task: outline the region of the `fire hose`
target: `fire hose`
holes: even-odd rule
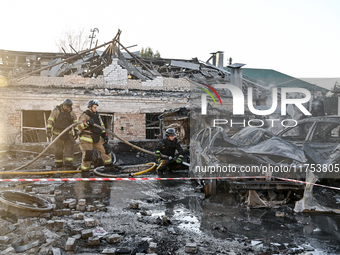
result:
[[[151,155],[154,155],[155,157],[155,153],[151,151],[147,150],[132,144],[129,142],[121,138],[114,133],[96,124],[92,124],[96,127],[100,128],[110,134],[117,138],[117,139],[130,146],[131,146],[136,149]],[[171,160],[174,159],[170,156],[162,155],[161,158],[163,158]],[[186,162],[182,162],[183,165],[190,166],[190,164]]]
[[[106,129],[96,124],[93,124],[93,126],[97,127],[103,130],[117,138],[117,139],[130,146],[131,146],[136,149],[149,154],[155,156],[155,153],[151,151],[144,149],[133,144],[121,138],[117,135],[109,130]],[[174,159],[170,156],[162,155],[162,159],[163,158],[171,160]],[[186,162],[182,162],[183,165],[190,166],[190,164]]]
[[[61,171],[55,171],[33,172],[15,172],[22,169],[30,165],[36,161],[43,155],[47,152],[50,147],[65,133],[70,129],[79,124],[83,122],[76,122],[78,123],[74,123],[66,128],[38,155],[34,159],[27,163],[21,166],[10,171],[2,172],[0,172],[0,175],[8,174],[21,175],[19,174],[36,175],[52,174],[63,173],[81,173],[81,171],[79,170]],[[114,133],[96,124],[92,124],[95,126],[107,132],[115,137],[119,140],[128,145],[136,149],[141,151],[155,156],[155,153],[137,146],[132,144],[129,142],[121,138]],[[136,173],[134,173],[134,175],[138,175],[144,173],[145,173],[153,169],[155,166],[153,165],[152,167],[146,170]],[[162,158],[165,158],[170,160],[173,158],[162,154]],[[187,166],[191,165],[185,162],[181,163]]]
[[[22,169],[30,165],[39,159],[42,155],[46,153],[51,146],[65,133],[70,129],[79,124],[83,122],[78,122],[69,126],[65,129],[46,147],[39,155],[29,162],[24,165],[21,166],[10,171],[17,171]],[[5,172],[5,174],[10,174],[10,172]],[[25,174],[25,172],[21,172],[20,174]],[[61,171],[57,171],[56,174],[57,172],[59,173]]]

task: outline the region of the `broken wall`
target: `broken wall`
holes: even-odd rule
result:
[[[145,119],[145,114],[150,113],[161,113],[166,110],[176,107],[181,107],[187,105],[187,98],[181,93],[171,92],[154,94],[153,92],[136,92],[127,90],[121,94],[107,92],[107,89],[87,90],[89,89],[46,88],[22,86],[9,86],[0,88],[0,105],[4,110],[0,111],[0,143],[17,143],[21,141],[22,115],[25,111],[33,111],[44,112],[53,110],[55,106],[60,104],[67,98],[71,98],[73,102],[73,109],[78,116],[87,109],[87,102],[92,99],[99,99],[99,113],[112,114],[115,120],[113,125],[114,131],[125,139],[145,139],[146,128]],[[120,130],[122,126],[124,130]],[[39,132],[43,132],[42,128]]]
[[[127,72],[120,73],[122,70],[114,72],[113,69],[118,68],[123,69],[118,65],[110,65],[104,73],[104,76],[99,76],[95,78],[82,77],[78,75],[66,75],[63,77],[54,77],[32,76],[27,77],[20,80],[11,82],[11,86],[25,86],[48,87],[77,88],[85,88],[92,89],[96,88],[119,89],[142,90],[151,90],[174,91],[190,91],[190,83],[188,80],[181,78],[177,79],[173,78],[155,77],[155,79],[145,81],[128,79]]]

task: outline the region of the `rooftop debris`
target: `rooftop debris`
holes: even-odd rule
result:
[[[118,64],[123,68],[127,70],[130,79],[138,79],[142,81],[152,80],[158,77],[177,78],[186,78],[195,83],[215,84],[230,83],[233,79],[233,74],[222,68],[206,62],[201,61],[195,58],[189,60],[181,59],[152,58],[140,57],[139,52],[131,52],[127,49],[133,46],[125,47],[120,41],[121,30],[118,30],[116,36],[110,41],[94,48],[72,53],[55,53],[29,52],[0,50],[0,74],[14,81],[29,76],[61,77],[74,74],[84,77],[97,77],[103,74],[103,69],[110,65],[113,59],[119,59]],[[255,95],[262,91],[268,92],[268,89],[253,82],[243,78],[243,90],[246,91],[248,86],[253,86]],[[104,51],[99,49],[105,47]],[[231,69],[234,66],[230,65]]]

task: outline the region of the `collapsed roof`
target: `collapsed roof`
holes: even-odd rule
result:
[[[139,52],[130,52],[127,47],[121,44],[120,39],[121,30],[119,30],[113,40],[91,49],[73,53],[55,53],[29,52],[0,50],[0,74],[11,79],[18,79],[29,76],[61,77],[65,75],[76,74],[85,77],[96,77],[103,74],[103,69],[112,63],[112,59],[119,58],[118,64],[127,70],[131,79],[139,79],[143,81],[151,80],[159,76],[173,78],[188,78],[192,81],[201,82],[208,84],[213,84],[230,82],[230,72],[207,62],[200,61],[196,58],[190,60],[178,59],[152,58],[146,58],[140,57]],[[105,47],[104,51],[99,49]]]

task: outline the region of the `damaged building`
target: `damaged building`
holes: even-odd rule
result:
[[[218,85],[235,84],[246,96],[249,87],[253,89],[253,106],[259,110],[265,109],[270,99],[269,95],[272,86],[304,87],[313,94],[317,91],[328,92],[321,88],[271,70],[258,70],[243,68],[244,64],[232,63],[225,67],[223,61],[224,55],[222,51],[214,52],[208,61],[140,57],[138,52],[132,52],[120,42],[120,30],[112,41],[82,52],[66,53],[49,53],[0,50],[0,75],[7,78],[0,80],[1,105],[0,142],[5,145],[36,143],[40,144],[39,151],[48,141],[46,135],[47,120],[53,108],[67,98],[71,98],[77,117],[86,110],[87,102],[92,99],[99,100],[99,112],[106,128],[124,140],[152,140],[150,150],[162,136],[167,128],[175,128],[178,139],[186,150],[190,144],[191,154],[189,158],[193,164],[200,165],[219,163],[234,166],[267,164],[289,166],[307,162],[307,156],[322,164],[339,162],[339,118],[322,117],[301,121],[296,129],[282,131],[275,133],[256,127],[212,127],[214,119],[233,116],[233,98],[230,90],[218,89],[219,100],[207,97],[207,115],[201,115],[201,89],[210,90]],[[255,241],[261,231],[276,238],[284,225],[288,232],[294,227],[297,234],[300,229],[315,235],[321,231],[324,221],[312,228],[306,219],[301,220],[288,205],[291,196],[301,199],[305,188],[305,197],[298,202],[294,211],[301,212],[314,210],[340,212],[318,203],[312,193],[312,185],[288,182],[266,176],[260,179],[234,180],[227,183],[231,195],[233,191],[245,207],[233,204],[217,206],[201,196],[204,189],[207,197],[216,192],[216,180],[203,181],[204,188],[187,181],[170,182],[166,183],[161,180],[140,184],[136,182],[94,182],[34,183],[21,187],[6,183],[6,189],[14,188],[19,191],[7,191],[0,194],[0,223],[5,237],[1,239],[0,247],[9,253],[29,251],[33,254],[55,254],[92,252],[107,254],[145,254],[182,254],[186,253],[215,254],[217,250],[224,254],[231,252],[225,247],[236,250],[243,254],[299,253],[309,248],[297,248],[283,238],[273,243],[268,240]],[[154,160],[153,156],[133,151],[120,166],[136,163],[141,158],[147,162]],[[1,160],[27,161],[39,153],[28,156],[23,152],[9,152]],[[50,170],[51,153],[32,168]],[[236,122],[258,118],[246,107],[243,115],[234,118]],[[188,174],[201,182],[204,177],[226,177],[222,175],[197,174],[192,171]],[[323,176],[303,174],[297,177],[312,183]],[[281,205],[284,211],[256,210],[249,211],[249,207],[261,208],[265,207],[274,209]],[[118,144],[115,149],[130,152],[126,144]],[[304,136],[293,136],[301,129],[306,131]],[[183,240],[198,240],[199,245],[189,242],[183,244]],[[262,242],[273,249],[261,249]],[[181,175],[181,171],[173,173],[176,178]],[[8,205],[13,201],[17,202],[11,209]],[[332,249],[338,249],[338,239],[336,243]],[[303,148],[303,141],[310,143]],[[183,191],[192,193],[183,196]],[[26,211],[25,206],[31,210],[30,214]],[[336,226],[331,220],[328,225]],[[241,242],[240,236],[247,236]],[[99,176],[108,177],[104,172]],[[280,108],[273,116],[278,116]],[[39,195],[46,199],[38,200]],[[211,238],[210,231],[216,236]],[[273,81],[267,77],[276,77]]]

